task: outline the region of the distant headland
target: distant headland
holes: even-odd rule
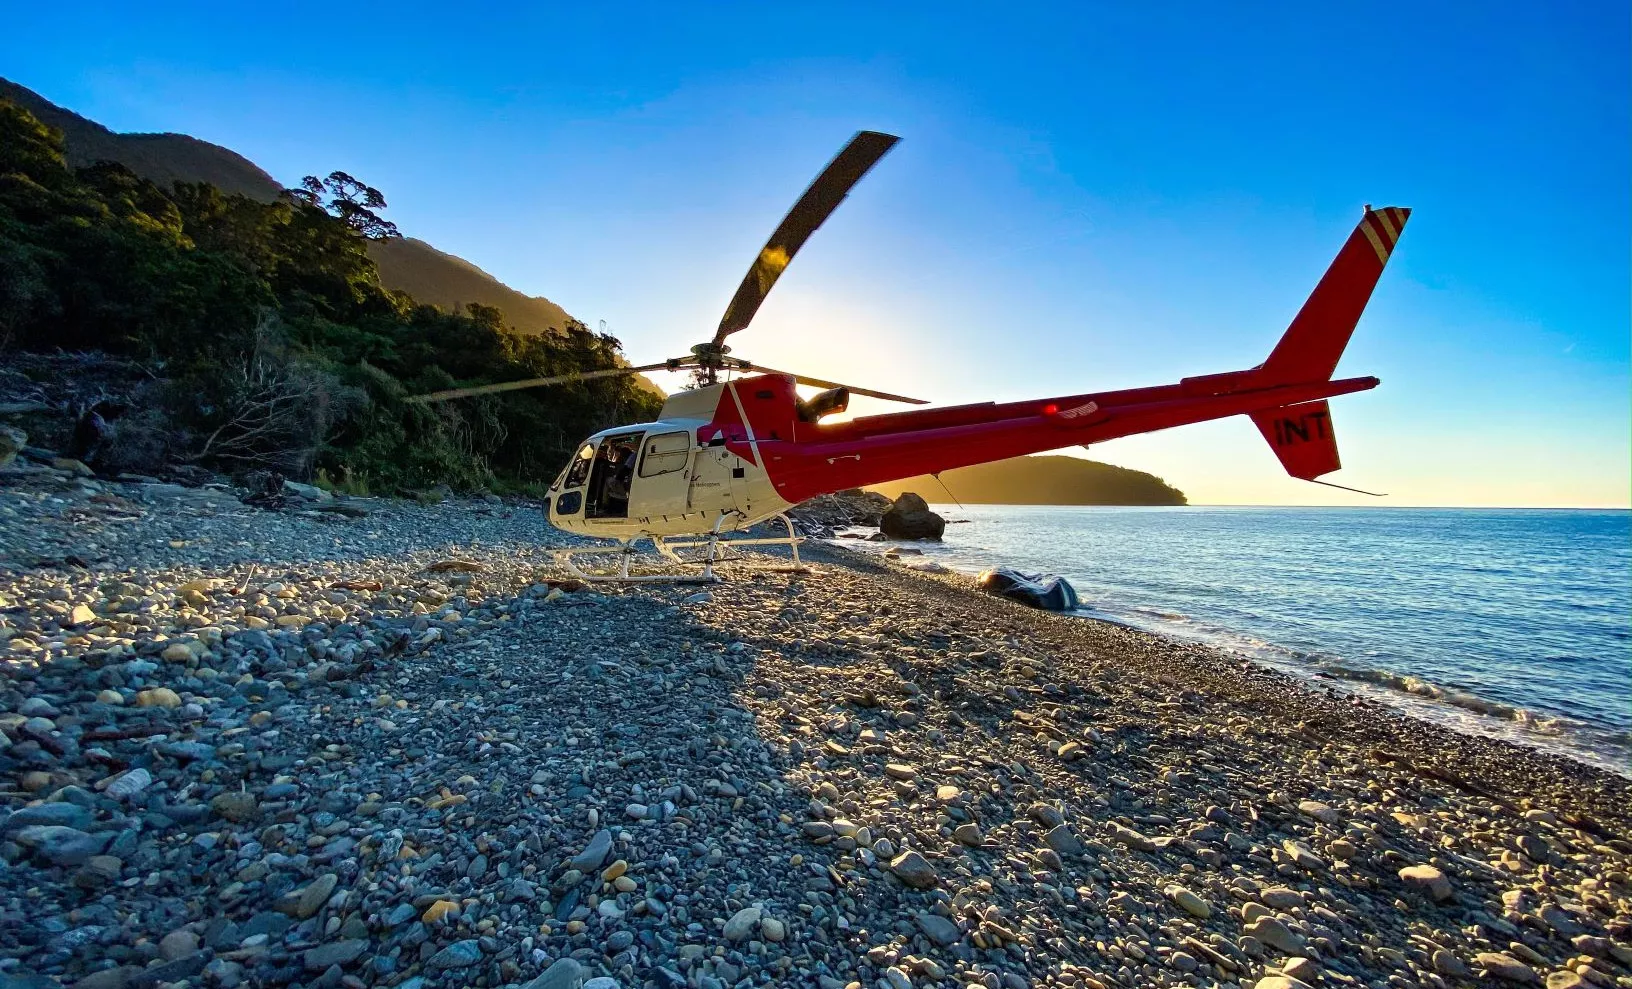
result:
[[[892,498],[911,490],[934,502],[948,490],[958,502],[978,504],[1117,505],[1171,506],[1188,504],[1185,494],[1152,474],[1085,459],[1060,455],[1021,457],[943,472],[939,482],[929,475],[912,477],[869,487]]]

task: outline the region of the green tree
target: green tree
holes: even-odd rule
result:
[[[139,359],[164,371],[163,409],[147,410],[171,431],[153,448],[172,450],[184,460],[229,469],[268,466],[302,475],[317,468],[375,490],[548,481],[581,437],[612,424],[655,417],[658,401],[625,376],[426,407],[408,397],[440,388],[620,366],[619,342],[574,323],[561,336],[522,336],[506,325],[499,310],[477,304],[452,314],[382,288],[367,251],[369,240],[397,235],[379,191],[340,171],[268,204],[228,194],[203,183],[178,183],[166,190],[111,162],[72,170],[64,157],[60,135],[8,101],[0,100],[0,348],[96,350]]]
[[[310,205],[323,208],[343,222],[346,226],[369,239],[387,239],[400,236],[395,224],[380,217],[377,211],[388,207],[384,197],[379,190],[364,183],[341,171],[334,171],[325,179],[319,179],[315,176],[305,176],[299,190],[288,190],[291,196]]]

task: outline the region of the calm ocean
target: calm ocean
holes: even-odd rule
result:
[[[1342,679],[1345,687],[1408,709],[1420,717],[1566,754],[1628,775],[1632,768],[1632,514],[1625,511],[1193,507],[1131,508],[936,505],[949,521],[944,544],[916,543],[928,559],[967,573],[998,565],[1062,574],[1077,586],[1086,614],[1185,639],[1205,642],[1304,676]]]

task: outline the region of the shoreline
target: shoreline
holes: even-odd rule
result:
[[[0,718],[2,973],[80,986],[210,985],[567,986],[598,976],[624,987],[822,986],[1060,987],[1347,984],[1473,985],[1482,971],[1542,980],[1566,971],[1632,982],[1632,783],[1597,769],[1307,690],[1291,677],[1137,630],[1026,609],[946,579],[812,546],[813,574],[738,576],[711,587],[569,588],[547,551],[567,544],[528,502],[357,503],[368,515],[250,509],[233,499],[72,478],[0,479],[0,537],[15,556],[103,555],[41,568],[0,562],[0,611],[10,632]]]
[[[1220,618],[1190,613],[1183,602],[1167,601],[1158,606],[1125,595],[1096,599],[1079,586],[1086,599],[1076,615],[1139,629],[1182,643],[1203,645],[1294,676],[1314,689],[1330,686],[1392,706],[1412,716],[1463,733],[1514,741],[1523,746],[1561,755],[1632,780],[1632,732],[1558,705],[1558,697],[1519,699],[1511,692],[1493,694],[1476,685],[1455,687],[1455,671],[1410,672],[1412,664],[1396,654],[1389,663],[1369,655],[1355,661],[1338,646],[1293,648],[1274,640],[1273,631],[1249,630]],[[1013,566],[1023,570],[1048,569],[1043,560],[1017,559],[985,546],[904,541],[866,541],[851,536],[875,531],[865,526],[837,527],[827,543],[872,557],[896,549],[970,577],[987,568]],[[936,511],[956,513],[955,505],[935,505]],[[1094,510],[1105,506],[1070,506]]]
[[[824,546],[839,551],[831,562],[847,567],[857,560],[869,562],[890,575],[927,580],[978,602],[1017,610],[1020,616],[1101,625],[1153,641],[1158,651],[1168,650],[1161,658],[1164,672],[1187,669],[1193,662],[1209,681],[1236,675],[1268,689],[1294,691],[1320,702],[1310,716],[1325,718],[1347,716],[1380,720],[1366,737],[1378,739],[1397,738],[1401,729],[1423,730],[1425,739],[1437,736],[1437,753],[1453,761],[1468,759],[1476,749],[1481,759],[1538,760],[1528,771],[1545,768],[1547,773],[1600,775],[1621,785],[1632,796],[1632,779],[1564,754],[1535,748],[1504,738],[1461,731],[1368,698],[1360,708],[1329,689],[1322,691],[1317,677],[1291,672],[1209,643],[1185,640],[1171,634],[1096,615],[1045,612],[984,594],[967,582],[968,573],[947,567],[944,575],[889,565],[881,556],[824,541]],[[1071,625],[1057,631],[1067,640],[1071,634]],[[1623,817],[1632,826],[1632,808]]]

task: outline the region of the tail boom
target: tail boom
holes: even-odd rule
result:
[[[862,419],[832,427],[835,436],[824,441],[822,426],[769,457],[778,494],[792,503],[822,493],[1074,446],[1102,443],[1112,439],[1243,414],[1251,414],[1370,389],[1379,383],[1374,377],[1289,385],[1203,397],[1186,396],[1176,389],[1140,402],[1116,402],[1114,393],[1021,403],[1025,410],[1011,416],[945,425],[935,422],[938,410],[890,414],[887,429],[875,419],[870,430],[856,430]]]
[[[1377,387],[1376,377],[1331,378],[1410,213],[1407,208],[1368,209],[1268,358],[1258,368],[1186,378],[1175,384],[1055,398],[896,412],[831,424],[795,423],[791,441],[758,442],[779,497],[795,503],[817,494],[1128,436],[1238,415],[1250,416],[1291,476],[1312,481],[1341,467],[1326,399]]]

